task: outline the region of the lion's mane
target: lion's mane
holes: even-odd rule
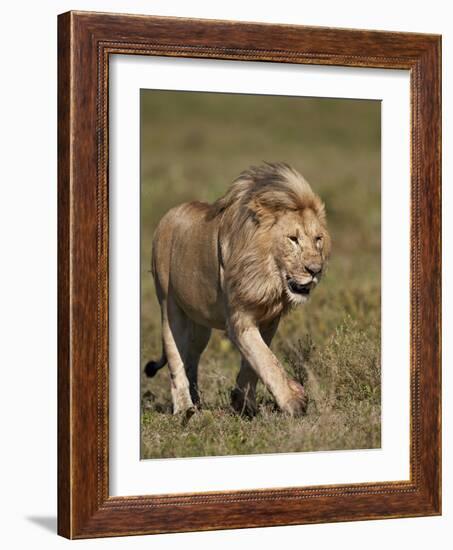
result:
[[[282,283],[272,251],[272,241],[267,234],[279,215],[287,211],[302,211],[307,208],[313,209],[323,227],[327,223],[324,204],[300,173],[285,163],[266,163],[242,172],[225,194],[210,206],[206,216],[208,220],[219,219],[219,239],[221,250],[221,261],[224,268],[226,288],[235,311],[243,309],[253,310],[256,318],[269,319],[278,312],[285,312],[289,305],[285,299]]]

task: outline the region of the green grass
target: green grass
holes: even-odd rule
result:
[[[259,413],[252,421],[238,416],[230,410],[229,397],[239,365],[239,355],[224,334],[215,331],[200,364],[200,386],[203,409],[184,426],[180,418],[172,416],[168,369],[162,369],[154,379],[141,378],[142,408],[142,458],[197,456],[369,448],[380,447],[380,104],[372,101],[302,99],[297,98],[144,91],[142,95],[141,294],[141,368],[151,358],[158,358],[161,351],[160,313],[149,271],[152,234],[160,218],[172,206],[188,200],[212,201],[223,193],[233,179],[244,169],[263,160],[289,162],[301,172],[326,203],[333,250],[327,274],[307,305],[293,311],[281,323],[272,348],[289,372],[305,384],[310,400],[307,415],[299,419],[288,418],[276,409],[270,395],[260,385],[258,395]]]

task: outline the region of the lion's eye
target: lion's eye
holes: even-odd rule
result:
[[[322,246],[323,237],[322,236],[318,236],[315,238],[316,246],[319,248],[323,247]]]
[[[288,236],[288,237],[293,243],[298,244],[298,237],[296,236]]]

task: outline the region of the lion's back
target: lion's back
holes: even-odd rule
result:
[[[217,286],[217,281],[219,266],[217,251],[217,220],[208,220],[206,215],[209,210],[209,204],[198,202],[191,202],[182,204],[169,210],[160,221],[156,229],[153,240],[152,269],[158,296],[167,294],[170,282],[173,289],[179,294],[185,295],[188,291],[192,295],[197,296],[201,293],[209,295],[209,289]]]

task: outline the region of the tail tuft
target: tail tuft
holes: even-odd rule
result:
[[[144,369],[144,371],[147,377],[151,378],[155,376],[160,369],[161,368],[159,364],[155,361],[149,361],[146,365]]]
[[[157,362],[152,360],[147,363],[144,369],[145,374],[150,378],[154,377],[160,369],[164,367],[167,363],[167,359],[165,353],[163,353],[163,354],[159,361]]]

